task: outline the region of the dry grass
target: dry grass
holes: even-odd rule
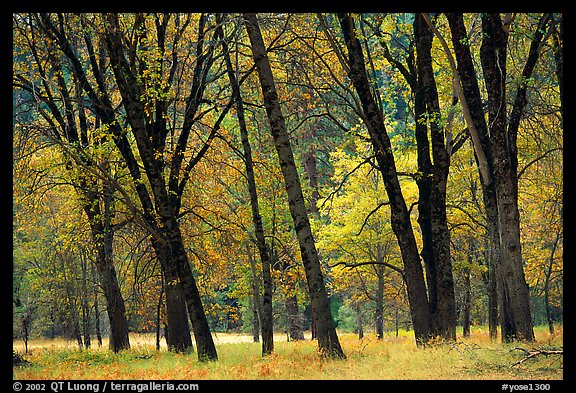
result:
[[[215,334],[219,357],[217,362],[199,363],[195,354],[175,354],[165,350],[155,351],[154,336],[131,335],[132,349],[118,354],[111,354],[105,347],[79,351],[75,343],[62,340],[32,340],[29,344],[30,353],[26,358],[33,366],[13,367],[13,378],[18,379],[167,379],[193,380],[214,379],[222,380],[239,379],[259,380],[263,379],[308,380],[354,380],[358,379],[381,380],[448,380],[461,379],[550,380],[563,378],[563,362],[560,356],[543,357],[528,360],[519,366],[511,366],[524,355],[521,351],[512,350],[516,347],[537,348],[562,347],[563,328],[559,327],[557,333],[551,337],[545,329],[536,329],[536,342],[529,344],[491,342],[485,329],[473,330],[471,338],[458,337],[457,343],[436,343],[424,348],[417,348],[410,332],[403,332],[398,338],[390,334],[381,340],[370,334],[360,341],[355,335],[342,333],[339,337],[347,356],[347,360],[324,360],[319,357],[316,341],[287,342],[284,334],[276,334],[275,353],[265,358],[260,357],[261,345],[253,342],[249,335],[219,333]],[[23,347],[21,341],[14,343],[14,349],[22,352]]]

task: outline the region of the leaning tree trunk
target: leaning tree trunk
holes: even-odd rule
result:
[[[290,143],[289,137],[281,110],[273,76],[256,15],[248,12],[244,17],[255,64],[257,69],[263,95],[264,103],[271,127],[271,131],[284,179],[290,210],[299,244],[312,304],[314,309],[313,317],[316,322],[319,348],[323,356],[338,358],[346,358],[340,345],[330,310],[328,297],[317,251],[309,222],[301,186]]]
[[[495,340],[497,336],[498,314],[497,272],[500,256],[500,242],[498,232],[498,211],[493,166],[492,150],[483,108],[477,77],[473,63],[469,45],[467,45],[467,35],[462,13],[446,13],[451,31],[452,41],[458,65],[458,72],[471,116],[479,136],[481,146],[487,159],[490,182],[482,181],[483,201],[486,214],[488,249],[486,256],[488,268],[487,282],[489,331],[490,339]],[[475,156],[477,163],[479,158]],[[480,179],[482,178],[479,168]]]
[[[407,207],[400,187],[389,137],[386,131],[382,114],[379,110],[371,91],[370,84],[367,77],[361,45],[356,35],[351,16],[344,14],[339,14],[340,23],[344,38],[348,49],[350,70],[349,74],[361,103],[364,114],[364,120],[375,152],[378,165],[382,174],[391,209],[391,227],[397,238],[403,260],[408,298],[416,342],[420,345],[428,341],[432,336],[431,314],[429,308],[422,266]]]
[[[272,298],[273,286],[271,272],[271,254],[266,243],[263,223],[260,212],[255,178],[251,148],[248,136],[248,131],[245,119],[244,107],[239,83],[236,77],[230,58],[228,47],[223,35],[221,24],[219,24],[219,35],[220,35],[229,79],[236,107],[236,112],[240,131],[247,182],[247,187],[250,198],[252,217],[257,246],[259,253],[262,266],[263,292],[260,304],[261,308],[260,320],[260,324],[262,336],[262,355],[265,356],[274,352],[273,325],[273,315]]]

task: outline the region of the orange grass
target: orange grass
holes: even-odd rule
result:
[[[558,326],[556,334],[551,337],[545,327],[535,327],[536,343],[509,343],[491,342],[486,328],[473,328],[471,337],[463,338],[460,333],[455,343],[433,343],[424,348],[415,347],[412,332],[403,332],[397,337],[389,332],[381,341],[372,334],[368,334],[361,340],[351,333],[339,333],[340,341],[347,356],[347,360],[326,360],[319,357],[316,341],[286,342],[285,334],[276,334],[275,353],[262,359],[260,343],[253,343],[249,335],[222,333],[215,334],[219,358],[217,362],[199,363],[196,354],[179,354],[168,352],[164,347],[159,351],[155,350],[153,335],[131,335],[132,349],[114,355],[104,347],[80,351],[75,344],[61,339],[49,340],[31,340],[26,358],[33,365],[22,367],[13,367],[13,379],[127,379],[160,380],[166,379],[195,380],[215,379],[222,380],[240,379],[259,380],[263,379],[308,380],[338,379],[399,380],[503,379],[510,380],[551,380],[563,378],[563,362],[561,356],[554,356],[531,359],[517,366],[511,366],[523,357],[523,353],[513,348],[562,348],[563,328]],[[21,341],[14,341],[14,349],[22,353],[23,346]]]

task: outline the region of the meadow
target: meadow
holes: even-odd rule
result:
[[[316,342],[311,340],[286,342],[286,334],[276,333],[275,353],[262,359],[260,343],[253,343],[250,335],[216,332],[215,337],[219,358],[217,362],[199,363],[195,353],[172,353],[163,348],[156,350],[153,335],[131,334],[131,350],[115,354],[107,350],[106,344],[80,351],[74,342],[61,339],[34,339],[29,342],[29,352],[24,357],[26,365],[13,367],[13,378],[20,380],[36,379],[63,380],[133,379],[138,380],[258,380],[273,379],[296,380],[563,380],[563,355],[536,356],[522,361],[530,350],[562,349],[563,344],[563,331],[560,325],[552,336],[545,327],[535,327],[536,343],[511,343],[491,342],[486,328],[475,328],[470,337],[465,338],[458,334],[456,342],[448,343],[437,342],[423,348],[415,347],[412,332],[388,333],[381,341],[369,333],[361,340],[353,333],[338,333],[346,356],[347,360],[324,360],[319,355]],[[14,340],[13,349],[21,354],[25,351],[22,341]]]

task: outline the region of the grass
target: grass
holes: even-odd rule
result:
[[[260,343],[253,343],[249,335],[217,333],[215,337],[219,358],[217,362],[198,363],[196,353],[180,354],[169,352],[164,348],[156,352],[153,336],[131,335],[132,348],[115,355],[104,347],[80,351],[74,342],[67,342],[61,339],[49,340],[30,340],[29,353],[25,357],[32,365],[13,367],[13,378],[22,380],[31,379],[68,379],[89,380],[93,379],[192,380],[203,380],[207,379],[228,380],[246,379],[251,380],[274,379],[297,380],[356,380],[360,379],[377,380],[475,380],[479,379],[534,380],[563,380],[563,362],[560,356],[539,356],[516,366],[511,366],[524,357],[523,352],[513,348],[562,348],[563,331],[561,326],[554,336],[550,336],[545,327],[535,327],[536,342],[528,344],[491,342],[485,328],[474,329],[470,338],[464,338],[459,334],[456,343],[435,343],[423,348],[416,348],[411,332],[403,332],[397,337],[387,334],[383,340],[377,340],[374,335],[368,335],[360,341],[355,334],[340,333],[339,338],[347,356],[347,360],[323,360],[318,354],[316,341],[285,342],[285,335],[277,334],[274,353],[262,359]],[[14,341],[14,350],[23,352],[22,341]]]

